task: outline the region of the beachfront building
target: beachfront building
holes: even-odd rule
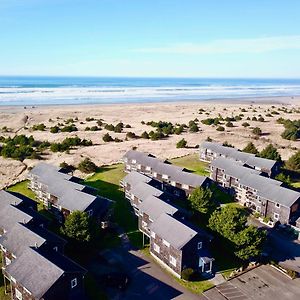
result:
[[[101,197],[95,195],[95,190],[80,183],[80,179],[65,173],[61,168],[57,168],[51,165],[43,163],[40,163],[29,172],[28,177],[30,181],[29,188],[34,191],[37,197],[47,208],[53,212],[60,222],[63,222],[68,215],[74,211],[78,211],[87,212],[89,216],[93,217],[100,222],[105,216],[111,203],[108,199]]]
[[[181,167],[175,166],[166,161],[161,160],[157,158],[150,154],[148,154],[134,150],[130,150],[123,156],[122,160],[125,166],[125,172],[129,173],[130,172],[135,171],[146,175],[162,183],[163,184],[163,188],[166,192],[171,193],[179,197],[187,196],[197,187],[207,187],[210,185],[210,181],[207,177],[194,174],[190,173],[185,169]]]
[[[157,260],[171,271],[176,277],[181,277],[182,270],[186,268],[192,268],[197,271],[212,274],[213,260],[208,251],[209,239],[207,234],[200,234],[197,229],[192,229],[191,225],[187,224],[184,220],[187,212],[178,207],[173,204],[174,196],[158,188],[162,186],[162,183],[148,176],[132,170],[121,182],[121,186],[124,188],[125,196],[131,204],[138,219],[139,230],[150,239],[150,252]]]
[[[243,152],[231,147],[227,147],[217,143],[205,141],[200,144],[199,149],[199,157],[201,161],[210,162],[219,157],[228,158],[237,161],[241,163],[245,166],[256,170],[270,177],[276,176],[280,170],[280,163],[276,161],[268,159],[258,157],[253,154]]]
[[[31,204],[31,200],[24,197],[19,197],[12,193],[0,190],[0,226],[1,232],[0,241],[2,261],[2,271],[4,278],[5,293],[10,294],[11,299],[21,300],[20,299],[32,300],[45,299],[51,300],[58,299],[85,299],[83,284],[83,277],[86,271],[78,265],[63,255],[64,248],[66,241],[46,229],[48,222],[44,217],[39,214]]]
[[[179,220],[168,214],[164,213],[159,216],[157,220],[150,225],[150,253],[156,260],[176,276],[180,278],[183,270],[187,268],[192,268],[193,270],[197,270],[202,273],[207,273],[211,274],[213,269],[213,259],[208,252],[207,249],[209,242],[209,238],[206,234],[202,234],[198,231],[185,224]]]
[[[213,160],[210,165],[210,173],[211,179],[215,181],[234,195],[237,201],[262,215],[264,217],[269,217],[275,222],[279,222],[283,224],[293,224],[300,214],[300,193],[291,189],[284,187],[282,182],[266,177],[262,176],[260,171],[244,167],[243,164],[232,159],[224,158],[220,157]]]

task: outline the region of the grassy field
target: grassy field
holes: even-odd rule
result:
[[[170,162],[181,167],[183,167],[199,175],[207,176],[209,175],[209,171],[207,170],[208,166],[208,163],[203,162],[199,160],[199,158],[198,154],[193,154],[182,157],[171,159]]]
[[[29,182],[28,180],[24,180],[24,181],[18,183],[14,185],[9,187],[7,190],[14,192],[19,193],[30,198],[34,200],[36,199],[34,192],[28,188],[28,184]]]
[[[102,196],[106,197],[115,201],[114,205],[114,221],[125,230],[131,242],[135,247],[140,248],[142,247],[142,234],[138,230],[137,218],[133,214],[129,202],[125,199],[124,194],[122,190],[119,185],[120,181],[127,174],[123,171],[124,167],[122,164],[113,164],[115,165],[106,166],[102,167],[93,175],[87,178],[84,183],[98,189],[98,194]]]

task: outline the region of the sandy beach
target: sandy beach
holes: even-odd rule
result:
[[[235,99],[213,100],[197,102],[187,102],[132,104],[46,106],[32,107],[0,107],[0,129],[6,126],[10,132],[0,131],[0,135],[7,137],[19,134],[32,135],[37,140],[41,141],[58,142],[67,137],[74,136],[92,140],[94,145],[89,147],[80,147],[71,150],[69,154],[48,152],[44,157],[48,162],[58,165],[64,161],[71,164],[77,165],[84,157],[88,157],[99,166],[118,162],[124,153],[134,147],[141,151],[149,152],[161,158],[171,158],[185,155],[198,151],[195,147],[208,137],[218,142],[227,142],[241,149],[251,140],[260,150],[270,143],[277,147],[283,159],[287,159],[294,153],[296,148],[300,149],[300,141],[291,141],[283,139],[280,135],[284,130],[283,126],[275,121],[280,117],[293,120],[300,119],[300,113],[284,113],[277,108],[300,109],[300,97],[275,97],[277,98]],[[126,133],[130,131],[138,135],[145,131],[149,132],[155,128],[140,122],[157,121],[166,121],[174,123],[186,124],[197,117],[199,121],[199,132],[195,133],[185,132],[180,135],[172,135],[165,139],[156,141],[144,139],[129,139],[120,143],[112,142],[105,143],[102,139],[103,135],[108,132],[114,138],[125,140]],[[25,178],[27,168],[36,164],[39,161],[27,159],[23,162],[0,157],[0,188]],[[201,120],[211,117],[217,117],[220,113],[224,118],[244,114],[243,119],[234,123],[234,127],[225,127],[225,131],[221,132],[216,130],[216,126],[202,125]],[[106,123],[115,125],[120,122],[129,124],[132,128],[125,128],[122,133],[115,133],[104,129],[100,131],[85,131],[86,126],[93,127],[100,118]],[[70,118],[78,118],[75,124],[79,131],[70,133],[50,133],[49,128]],[[246,128],[241,125],[248,118],[257,117],[261,114],[266,122],[246,121],[251,125]],[[188,148],[182,149],[176,149],[176,143],[183,138],[188,141]],[[47,127],[45,131],[33,131],[30,127],[43,122]],[[260,127],[263,133],[258,139],[250,132],[252,127]],[[267,118],[266,114],[275,110],[281,114]],[[87,117],[94,118],[96,121],[86,121]],[[206,111],[199,115],[199,109]]]

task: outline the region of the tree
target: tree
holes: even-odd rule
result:
[[[188,199],[191,207],[192,207],[192,209],[201,213],[206,214],[212,206],[212,191],[208,188],[197,187],[190,195]]]
[[[95,172],[97,171],[97,167],[94,162],[93,162],[88,158],[86,158],[80,162],[78,166],[78,168],[81,172],[86,173],[90,173]]]
[[[266,238],[266,231],[258,229],[255,227],[250,225],[238,233],[235,237],[235,242],[236,246],[235,255],[239,258],[243,260],[248,260],[254,257],[258,257],[261,253],[262,249],[262,246]]]
[[[243,150],[242,150],[243,152],[255,154],[255,155],[259,153],[259,152],[255,146],[252,142],[249,142]]]
[[[78,211],[74,211],[67,217],[63,227],[61,229],[62,233],[68,237],[69,238],[74,240],[78,242],[88,242],[91,240],[92,236],[91,224],[90,219],[87,213],[85,212]]]
[[[244,126],[245,128],[250,126],[251,125],[247,122],[243,122],[242,124],[243,128]]]
[[[287,185],[291,185],[292,182],[290,176],[288,175],[283,174],[285,173],[279,173],[275,178],[275,179],[280,181],[286,184]]]
[[[176,147],[177,148],[185,148],[187,144],[187,141],[185,139],[181,139],[181,140],[177,142]]]
[[[299,152],[297,152],[293,155],[286,161],[285,166],[289,169],[295,171],[300,172],[300,150],[297,151]]]
[[[247,218],[245,211],[241,208],[230,206],[226,206],[218,210],[214,211],[210,217],[209,222],[209,227],[231,243],[233,247],[233,251],[235,255],[239,258],[243,260],[248,260],[252,258],[256,257],[260,254],[262,250],[262,246],[265,240],[266,236],[266,232],[258,229],[253,226],[246,226]]]
[[[145,139],[149,139],[149,134],[145,131],[141,134],[141,138]]]
[[[214,231],[218,232],[219,234],[232,241],[234,239],[234,235],[241,231],[246,226],[247,218],[245,211],[241,208],[236,207],[226,205],[228,206],[223,207],[219,210],[215,210],[210,217],[209,222],[209,227]]]
[[[256,135],[256,136],[260,136],[262,134],[262,130],[258,127],[254,127],[252,130],[252,133]]]
[[[276,148],[271,144],[270,144],[264,148],[260,153],[259,156],[263,158],[279,161],[281,161],[281,157]]]

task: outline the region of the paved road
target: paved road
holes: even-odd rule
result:
[[[270,254],[271,257],[284,267],[292,269],[300,273],[300,241],[295,240],[291,240],[290,238],[285,236],[274,229],[267,227],[255,219],[248,219],[253,225],[258,227],[265,228],[268,232],[272,250]]]
[[[117,248],[106,250],[100,253],[100,256],[106,260],[110,266],[118,266],[130,276],[130,283],[127,289],[123,293],[115,289],[108,289],[107,292],[110,299],[117,300],[133,300],[137,299],[150,300],[166,300],[170,299],[183,300],[207,300],[203,295],[195,295],[180,285],[171,275],[166,273],[160,266],[149,257],[140,252],[133,249],[132,248],[126,235],[121,234],[122,245]],[[100,264],[97,268],[103,268]]]

